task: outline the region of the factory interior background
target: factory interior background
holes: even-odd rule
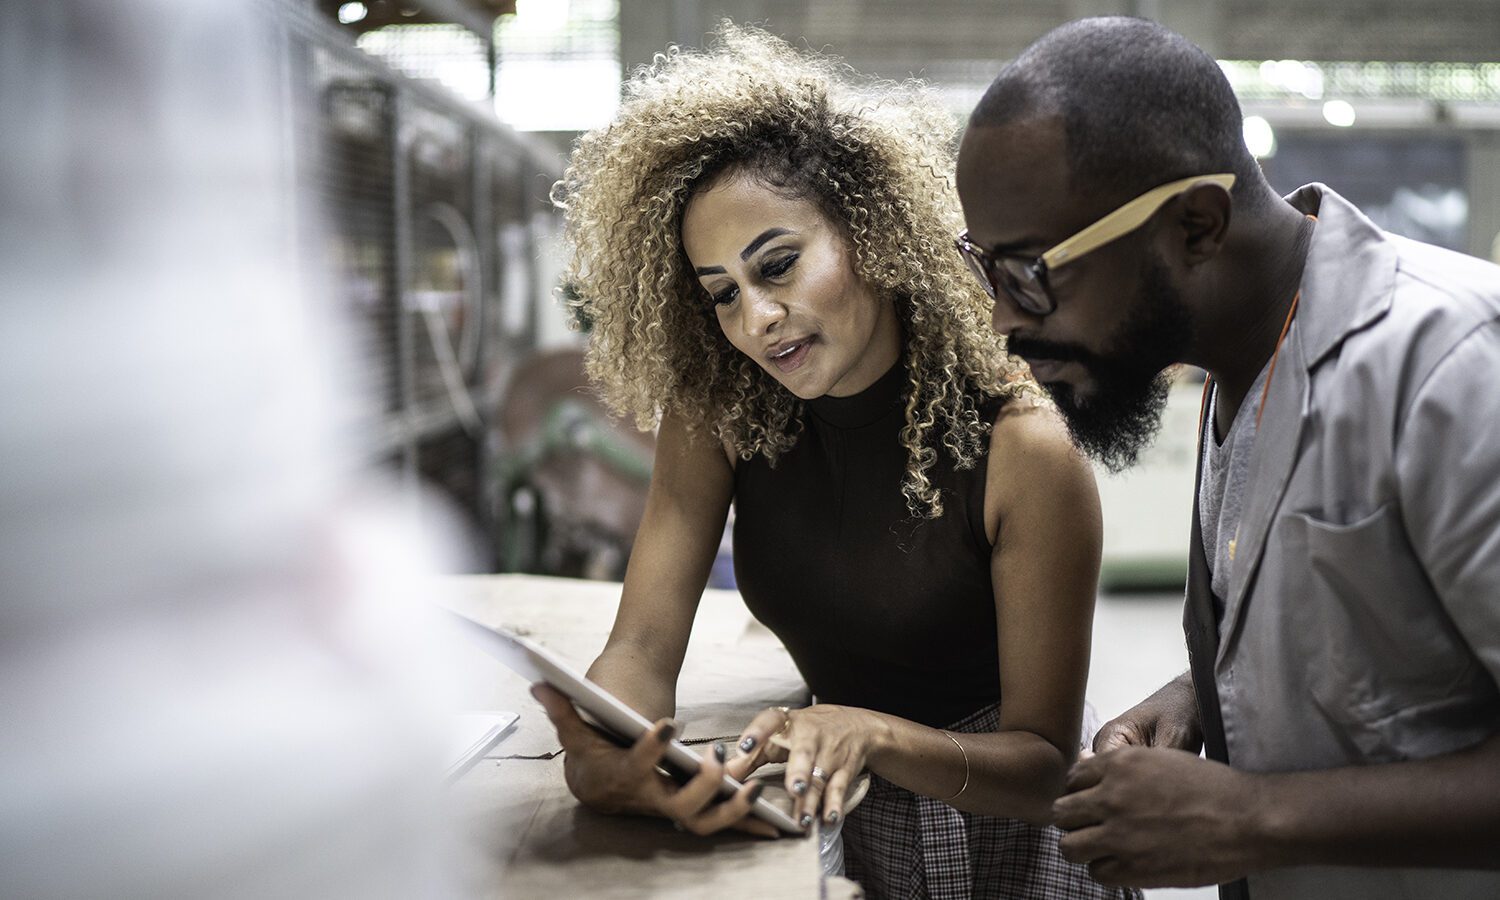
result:
[[[582,366],[587,324],[570,322],[562,306],[562,217],[548,197],[579,134],[608,123],[619,102],[621,81],[672,45],[699,46],[722,19],[758,25],[801,46],[836,55],[865,76],[927,80],[962,121],[1003,63],[1048,29],[1083,15],[1128,14],[1153,18],[1189,37],[1219,59],[1244,108],[1246,141],[1281,192],[1323,180],[1392,232],[1500,262],[1500,8],[1490,0],[877,0],[257,0],[246,7],[265,21],[263,59],[276,73],[268,108],[285,166],[276,187],[295,224],[286,248],[310,276],[300,295],[347,338],[341,370],[363,399],[359,404],[309,407],[338,420],[344,447],[380,482],[414,529],[445,536],[437,568],[448,573],[517,573],[619,581],[650,483],[654,438],[609,415],[587,385]],[[1104,720],[1186,668],[1181,621],[1201,372],[1179,371],[1160,437],[1138,467],[1121,476],[1099,472],[1106,542],[1088,699]],[[734,588],[727,528],[709,585]],[[136,323],[96,342],[101,361],[145,327]],[[26,559],[26,533],[42,534],[30,522],[6,533],[15,559]],[[40,436],[26,446],[49,465],[63,465]],[[67,377],[94,385],[112,377],[86,367]],[[51,609],[16,619],[18,628],[44,627]],[[1213,890],[1147,892],[1152,897],[1209,897]],[[190,263],[199,246],[186,233],[176,256]],[[75,351],[97,346],[69,330]],[[103,583],[79,568],[86,589]],[[19,350],[19,330],[0,346]]]
[[[1243,103],[1246,139],[1278,191],[1325,180],[1388,230],[1488,259],[1500,253],[1500,18],[1487,0],[1301,3],[1296,0],[1025,0],[1005,3],[937,2],[917,5],[889,0],[656,0],[537,0],[427,3],[417,13],[394,2],[290,3],[301,14],[283,36],[290,92],[305,98],[296,125],[299,170],[328,235],[316,247],[334,280],[332,297],[358,324],[383,408],[371,427],[373,461],[398,474],[417,505],[441,503],[463,518],[471,570],[621,578],[649,478],[652,438],[610,417],[586,389],[579,356],[587,333],[572,329],[559,301],[560,218],[547,199],[578,133],[608,122],[618,102],[620,80],[671,45],[698,46],[721,19],[760,24],[802,46],[838,55],[859,73],[895,79],[919,76],[939,89],[956,118],[966,115],[1001,64],[1048,28],[1082,15],[1121,13],[1151,17],[1186,35],[1218,57]],[[1193,428],[1200,379],[1185,371],[1157,445],[1141,466],[1125,476],[1100,476],[1106,512],[1104,588],[1157,591],[1181,584],[1191,491]],[[713,583],[732,587],[727,539]]]

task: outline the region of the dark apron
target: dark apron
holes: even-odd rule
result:
[[[1210,571],[1204,550],[1198,500],[1202,474],[1204,424],[1201,416],[1194,483],[1194,497],[1184,620],[1184,627],[1192,680],[1197,701],[1206,758],[1227,764],[1229,760],[1221,710],[1214,675],[1219,639],[1219,631]],[[1249,900],[1248,882],[1241,880],[1219,886],[1220,900]],[[1207,393],[1205,388],[1205,411]]]

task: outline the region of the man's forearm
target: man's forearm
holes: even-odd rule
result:
[[[1254,776],[1261,781],[1250,822],[1265,869],[1297,865],[1335,865],[1388,867],[1438,867],[1500,869],[1500,734],[1470,749],[1425,760],[1305,772]]]

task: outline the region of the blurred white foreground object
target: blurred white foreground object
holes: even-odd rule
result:
[[[446,894],[433,805],[442,755],[426,704],[424,627],[407,586],[428,567],[379,492],[361,483],[337,424],[352,420],[340,379],[343,343],[299,293],[275,86],[278,73],[265,23],[275,5],[156,0],[136,3],[6,3],[0,33],[0,317],[0,461],[0,893],[13,897],[428,897]]]

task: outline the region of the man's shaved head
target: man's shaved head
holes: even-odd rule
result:
[[[1238,176],[1234,196],[1239,202],[1262,195],[1263,178],[1242,137],[1242,113],[1230,85],[1215,60],[1185,38],[1153,22],[1124,16],[1083,19],[1058,27],[1037,40],[997,76],[971,115],[970,127],[995,126],[1033,117],[1060,116],[1064,123],[1067,159],[1074,189],[1125,201],[1157,185],[1195,175],[1229,171]]]

